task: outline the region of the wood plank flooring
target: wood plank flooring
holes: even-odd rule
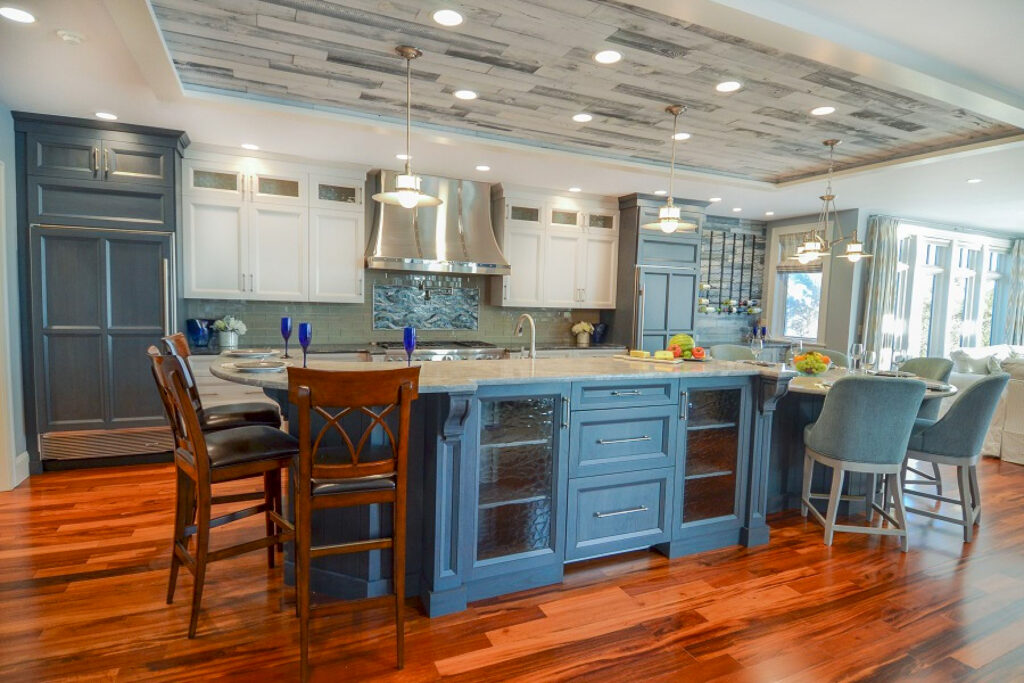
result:
[[[958,527],[912,516],[910,554],[902,554],[896,540],[839,533],[831,550],[823,546],[821,528],[791,512],[772,518],[772,543],[759,549],[732,548],[669,561],[654,552],[640,552],[570,566],[563,584],[476,603],[467,612],[429,620],[409,604],[406,670],[394,670],[392,622],[385,609],[321,620],[313,625],[314,680],[489,681],[544,680],[633,681],[1024,680],[1024,467],[985,459],[980,466],[984,522],[973,544],[962,544]],[[168,465],[47,473],[0,497],[0,681],[289,681],[298,676],[298,623],[294,615],[294,593],[258,552],[216,565],[209,572],[197,639],[185,639],[191,578],[183,571],[175,605],[165,605],[174,473]],[[214,543],[229,543],[261,529],[261,520],[214,535]]]

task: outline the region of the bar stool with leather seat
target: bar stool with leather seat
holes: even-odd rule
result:
[[[150,347],[153,372],[174,437],[174,460],[176,472],[176,504],[167,603],[172,604],[179,568],[182,564],[193,574],[194,580],[188,638],[195,638],[207,564],[266,547],[270,569],[275,565],[275,547],[294,539],[294,526],[282,516],[281,470],[289,465],[298,452],[298,443],[295,438],[276,428],[266,425],[251,425],[205,433],[202,429],[188,390],[184,360],[174,355],[161,355],[156,347]],[[209,550],[211,529],[235,521],[263,513],[266,524],[266,535],[255,539],[213,551]],[[263,491],[215,495],[212,488],[217,484],[262,476]],[[260,504],[211,518],[212,505],[262,499]],[[189,550],[189,540],[195,538],[194,552]]]
[[[804,429],[805,456],[801,503],[801,513],[805,518],[810,511],[824,527],[824,543],[831,546],[835,531],[900,536],[903,552],[908,551],[909,543],[900,479],[906,449],[917,412],[925,391],[925,384],[918,380],[853,375],[837,379],[826,396],[818,420]],[[884,476],[887,483],[886,494],[894,497],[896,518],[875,504],[873,485],[868,496],[841,495],[846,472],[860,472]],[[879,512],[893,527],[838,525],[836,520],[839,501],[864,499],[872,510]],[[811,493],[813,466],[815,461],[833,470],[830,494]],[[812,504],[812,499],[828,499],[828,507],[824,517]]]
[[[167,352],[180,358],[185,369],[189,396],[196,410],[203,431],[208,432],[250,425],[267,425],[275,428],[281,426],[281,418],[277,407],[269,403],[256,401],[209,406],[203,406],[194,374],[189,361],[190,351],[185,335],[181,333],[161,338]]]
[[[300,624],[301,671],[304,681],[309,673],[309,619],[377,605],[391,605],[395,613],[398,669],[404,668],[404,626],[407,466],[411,403],[418,398],[419,367],[359,372],[335,372],[289,367],[289,401],[297,406],[299,438],[298,472],[295,478],[296,578]],[[393,594],[311,606],[311,560],[321,556],[391,549]],[[390,503],[392,507],[392,536],[327,545],[312,546],[312,514],[320,509]],[[385,439],[372,438],[376,430],[382,431]],[[397,433],[387,422],[397,420]]]
[[[981,454],[983,442],[994,412],[1010,376],[1004,373],[987,375],[969,386],[957,398],[943,417],[938,420],[918,418],[908,444],[907,458],[920,461],[957,466],[958,499],[912,489],[905,489],[906,494],[958,505],[961,511],[960,519],[944,516],[932,511],[909,507],[906,511],[963,526],[963,541],[972,542],[974,525],[980,522],[981,506],[980,489],[978,485],[976,466]],[[921,484],[916,481],[904,481],[905,485]],[[905,464],[904,479],[908,468]]]

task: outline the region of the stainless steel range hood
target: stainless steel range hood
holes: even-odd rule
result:
[[[366,254],[367,268],[376,269],[503,275],[510,274],[511,268],[498,247],[492,227],[490,185],[486,183],[427,176],[421,177],[421,191],[439,197],[444,201],[440,206],[411,209],[374,202],[369,199],[375,192],[395,190],[396,171],[378,171],[368,175],[366,196],[373,205],[369,210],[371,231]]]

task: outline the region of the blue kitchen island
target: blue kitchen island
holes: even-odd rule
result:
[[[421,369],[420,398],[415,405],[410,460],[407,585],[421,596],[426,613],[433,617],[465,609],[468,602],[561,581],[565,563],[650,547],[672,557],[738,544],[750,546],[767,543],[770,531],[765,521],[772,414],[795,372],[719,360],[674,365],[606,358],[426,362]],[[315,590],[341,597],[359,597],[385,593],[389,582],[389,551],[375,551],[359,556],[317,558],[312,571]],[[314,542],[366,539],[387,531],[391,516],[371,507],[330,511],[315,523]],[[286,397],[286,375],[245,375],[222,363],[214,363],[212,373],[223,379],[260,386],[282,405],[291,425],[298,424]],[[313,356],[309,366],[341,371],[367,370],[368,364],[318,361]]]

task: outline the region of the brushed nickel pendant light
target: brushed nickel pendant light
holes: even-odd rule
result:
[[[664,110],[673,116],[672,154],[671,159],[668,194],[665,206],[659,208],[658,220],[642,225],[644,229],[657,229],[667,234],[679,231],[695,231],[699,228],[696,222],[682,219],[680,209],[674,205],[674,177],[676,157],[676,146],[678,138],[678,118],[687,108],[682,105],[670,105]]]
[[[406,75],[407,85],[406,118],[406,147],[404,156],[405,164],[404,173],[396,176],[395,191],[383,191],[371,196],[374,200],[384,204],[397,205],[410,209],[414,208],[440,205],[443,199],[423,193],[420,189],[420,178],[412,173],[411,164],[411,62],[422,55],[422,50],[409,46],[400,46],[394,51],[407,61]]]
[[[838,223],[838,213],[834,203],[835,195],[832,188],[832,181],[834,169],[834,148],[842,142],[838,139],[829,139],[822,142],[829,148],[829,164],[825,194],[819,196],[823,203],[817,221],[809,239],[797,247],[795,255],[788,257],[803,264],[808,264],[830,255],[833,246],[847,240]],[[864,258],[871,258],[871,254],[865,253],[863,244],[857,240],[853,232],[852,239],[846,247],[845,253],[836,257],[855,263]],[[829,232],[838,233],[838,237],[830,241],[828,240]]]

